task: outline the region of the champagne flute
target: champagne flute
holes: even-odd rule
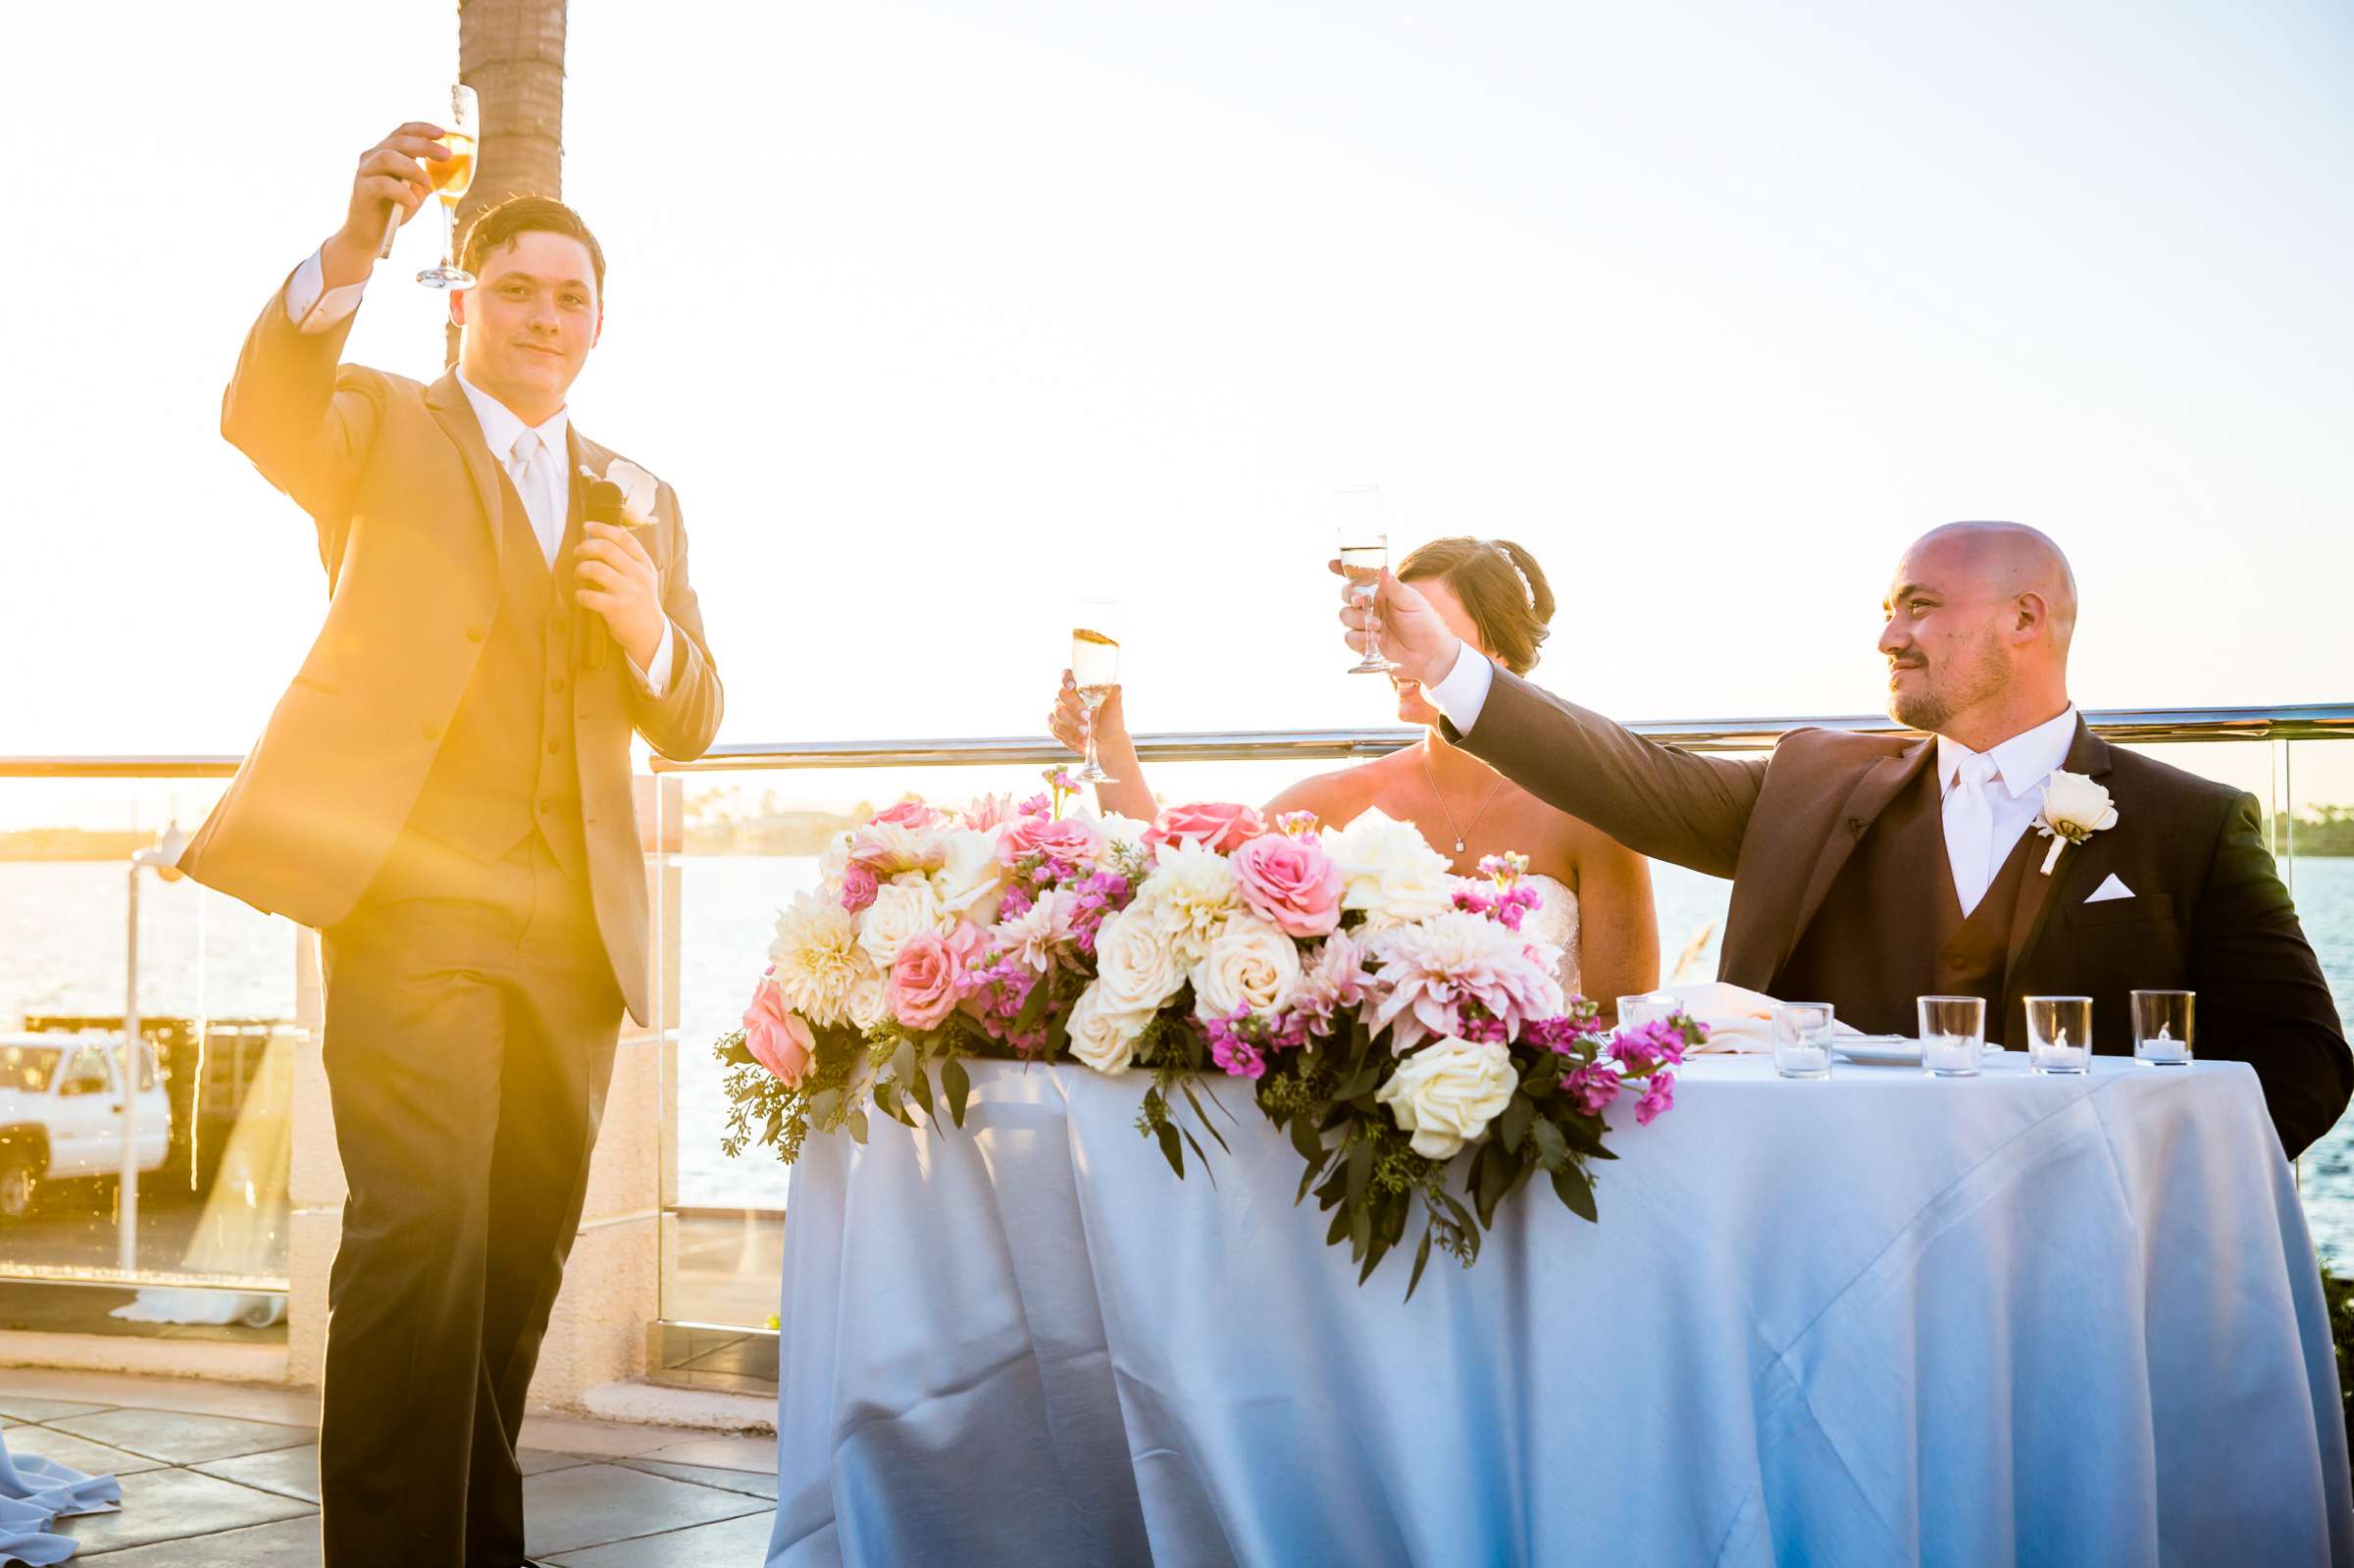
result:
[[[1118,782],[1101,768],[1098,755],[1096,718],[1119,677],[1119,603],[1112,598],[1091,597],[1076,601],[1071,637],[1070,668],[1086,711],[1084,762],[1072,778],[1093,784]]]
[[[472,287],[478,279],[454,264],[454,217],[456,208],[470,188],[477,165],[479,136],[479,104],[475,89],[461,83],[451,85],[449,115],[441,142],[453,155],[445,160],[426,162],[425,169],[442,210],[444,233],[442,262],[416,275],[418,283],[439,289],[462,289]],[[388,257],[398,223],[397,206],[379,256]]]
[[[1376,485],[1344,489],[1337,494],[1337,550],[1351,600],[1367,614],[1365,657],[1347,673],[1387,673],[1400,668],[1381,654],[1378,643],[1377,588],[1388,564],[1386,531],[1380,490]]]

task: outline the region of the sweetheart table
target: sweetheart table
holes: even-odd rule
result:
[[[1066,1066],[977,1065],[966,1128],[915,1133],[878,1117],[867,1144],[813,1135],[793,1174],[785,1245],[775,1568],[844,1564],[2061,1564],[2354,1563],[2347,1450],[2325,1305],[2302,1211],[2251,1070],[2232,1062],[2164,1070],[2102,1057],[2088,1077],[2034,1077],[2010,1053],[1973,1081],[1840,1063],[1829,1082],[1780,1082],[1763,1058],[1696,1058],[1680,1076],[1676,1108],[1648,1128],[1620,1128],[1597,1173],[1598,1226],[1531,1189],[1507,1201],[1472,1269],[1436,1255],[1410,1302],[1404,1247],[1362,1289],[1313,1202],[1293,1206],[1302,1162],[1231,1080],[1212,1085],[1228,1144],[1179,1182],[1133,1124],[1143,1083]]]

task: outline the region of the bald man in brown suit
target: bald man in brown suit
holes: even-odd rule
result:
[[[2011,524],[1958,524],[1931,531],[1908,550],[1891,582],[1879,647],[1889,666],[1889,711],[1921,738],[1805,729],[1785,735],[1766,761],[1697,755],[1649,741],[1467,652],[1411,587],[1385,577],[1380,591],[1382,650],[1427,689],[1460,744],[1535,794],[1648,855],[1733,880],[1719,977],[1773,995],[1826,998],[1865,1031],[1914,1034],[1919,994],[1978,994],[1988,999],[1989,1038],[2023,1043],[2022,996],[2065,992],[2094,997],[2097,1049],[2129,1051],[2128,992],[2136,987],[2195,989],[2200,1055],[2246,1061],[2256,1070],[2284,1149],[2293,1157],[2333,1126],[2354,1090],[2354,1064],[2323,975],[2266,847],[2255,797],[2100,740],[2084,725],[2067,694],[2067,660],[2076,615],[2076,587],[2065,557],[2044,534]],[[2119,819],[2043,869],[2049,841],[2031,830],[2053,771],[2086,775],[2111,793]],[[1363,612],[1345,608],[1351,645],[1362,649]]]

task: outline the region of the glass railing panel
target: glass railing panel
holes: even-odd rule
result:
[[[222,785],[207,780],[0,779],[0,1316],[14,1326],[87,1332],[281,1338],[287,1270],[288,1178],[295,1060],[305,1038],[296,1028],[296,928],[183,880],[172,882],[130,860],[168,821],[199,821]],[[122,1045],[127,1006],[136,1001],[144,1048],[127,1095]],[[129,994],[129,912],[135,889],[138,909],[136,997]],[[134,1202],[125,1202],[126,1144],[137,1174]]]
[[[2273,744],[2277,760],[2276,851],[2290,882],[2302,927],[2317,952],[2342,1024],[2354,1020],[2354,743],[2302,740]],[[2350,1112],[2299,1161],[2300,1189],[2316,1243],[2341,1273],[2354,1259],[2354,1112]]]

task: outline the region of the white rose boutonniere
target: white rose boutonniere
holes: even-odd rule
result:
[[[2120,818],[2107,789],[2086,776],[2056,770],[2042,786],[2044,805],[2034,825],[2037,832],[2053,841],[2041,867],[2042,874],[2050,876],[2066,843],[2084,843],[2093,834],[2113,827]]]

